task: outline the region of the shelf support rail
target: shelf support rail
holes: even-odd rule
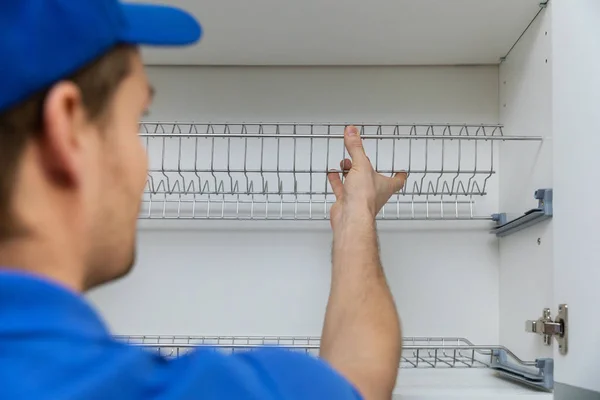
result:
[[[504,350],[494,350],[490,368],[498,372],[500,376],[523,383],[542,390],[551,391],[554,385],[554,366],[553,359],[547,358],[537,359],[534,365],[537,371],[531,368],[517,365],[508,361],[507,352]]]
[[[492,220],[497,222],[497,226],[492,229],[489,233],[493,233],[498,237],[503,237],[519,231],[543,221],[553,217],[553,189],[540,189],[535,192],[534,196],[538,201],[538,207],[530,210],[526,212],[522,215],[512,220],[508,220],[506,213],[492,214]]]

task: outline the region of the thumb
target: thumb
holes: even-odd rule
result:
[[[347,150],[352,159],[353,165],[357,166],[361,166],[364,162],[368,162],[368,160],[364,150],[362,140],[359,135],[358,129],[354,126],[349,126],[345,128],[344,137],[344,143]]]

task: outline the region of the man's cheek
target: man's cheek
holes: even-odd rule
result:
[[[145,186],[148,170],[148,157],[145,149],[138,141],[137,150],[138,155],[137,160],[137,164],[135,169],[136,173],[136,178],[138,182],[139,191],[142,192]]]

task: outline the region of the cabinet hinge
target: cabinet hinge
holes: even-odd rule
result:
[[[526,321],[525,328],[527,332],[535,333],[543,336],[544,344],[550,346],[552,343],[553,336],[557,340],[560,354],[566,354],[568,350],[568,306],[565,304],[561,304],[557,315],[555,319],[552,318],[550,309],[546,307],[543,311],[543,315],[539,319]]]

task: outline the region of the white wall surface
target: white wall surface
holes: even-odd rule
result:
[[[304,223],[191,221],[166,227],[159,224],[143,224],[139,234],[139,261],[134,273],[122,281],[94,292],[91,296],[116,332],[130,334],[148,334],[319,335],[328,291],[330,268],[330,234],[327,222]],[[150,120],[211,121],[291,121],[412,122],[416,121],[498,123],[498,67],[378,68],[221,68],[154,67],[149,69],[151,80],[158,89]],[[491,223],[450,223],[385,222],[380,233],[383,262],[404,323],[405,335],[459,335],[484,344],[498,343],[499,299],[498,245],[495,238],[486,232]],[[497,211],[497,180],[493,180],[481,210],[484,214]]]
[[[299,229],[291,223],[286,227],[255,229],[247,224],[243,229],[219,228],[172,231],[143,230],[139,238],[139,262],[133,274],[121,282],[98,292],[93,296],[115,331],[129,334],[320,335],[330,279],[330,233],[325,226]],[[469,336],[486,343],[495,340],[497,325],[497,261],[494,247],[486,233],[477,231],[456,233],[396,232],[387,230],[380,235],[383,262],[402,317],[406,335],[420,335]],[[432,250],[433,243],[443,243]]]
[[[546,10],[538,17],[500,68],[500,122],[505,125],[506,134],[544,137],[543,143],[502,142],[500,157],[500,209],[513,218],[532,208],[537,207],[537,201],[533,197],[535,189],[552,187],[552,72],[550,30],[551,21]],[[500,341],[521,356],[530,359],[553,356],[553,348],[544,345],[541,336],[525,332],[525,321],[541,318],[543,308],[550,307],[555,314],[557,306],[553,300],[553,226],[551,222],[545,222],[500,239]]]
[[[600,194],[598,182],[600,135],[600,23],[600,3],[595,0],[552,0],[553,104],[555,207],[554,228],[554,268],[555,304],[564,302],[569,304],[569,352],[564,357],[555,349],[556,380],[560,382],[593,390],[600,391],[600,320],[597,316],[597,307],[600,302],[600,267],[599,236],[597,230],[600,213],[594,201]]]
[[[497,66],[485,67],[264,67],[148,67],[150,79],[157,89],[157,95],[148,120],[244,121],[307,122],[327,121],[346,122],[415,122],[498,123],[498,97]]]

